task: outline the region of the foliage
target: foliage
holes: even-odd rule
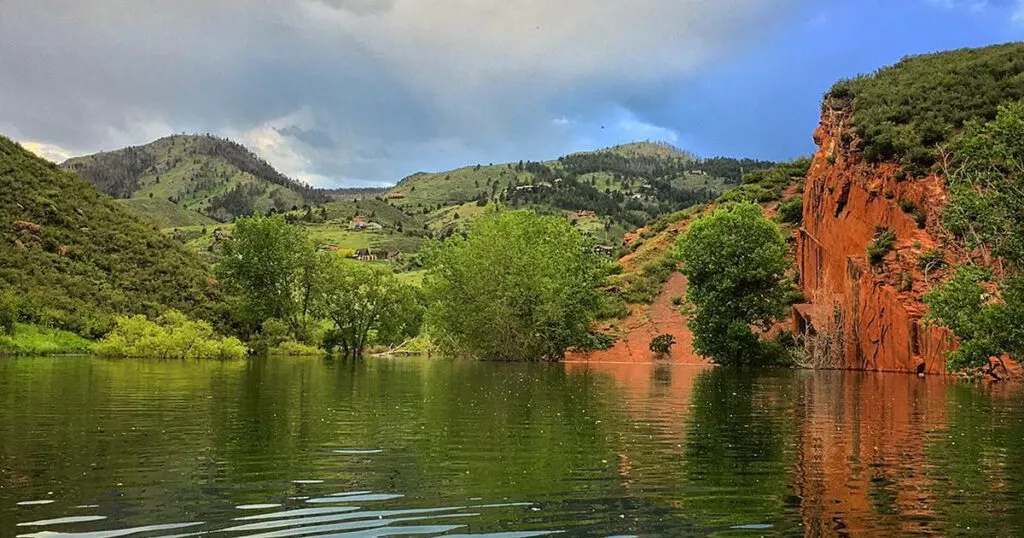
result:
[[[953,161],[948,178],[951,200],[941,215],[944,227],[973,249],[983,249],[992,256],[1003,258],[1020,267],[1024,266],[1024,101],[1000,107],[997,118],[991,123],[969,122],[963,135],[952,143]]]
[[[953,278],[925,295],[923,299],[930,309],[926,319],[948,328],[959,338],[960,346],[949,354],[946,365],[952,369],[958,369],[985,366],[990,358],[1006,353],[1019,358],[1024,350],[1024,277],[1012,277],[1003,281],[997,290],[991,289],[992,272],[988,269],[970,266],[963,266],[958,268]]]
[[[777,210],[779,222],[791,224],[801,224],[803,220],[803,201],[802,197],[798,196],[785,201],[779,205]]]
[[[0,335],[15,335],[15,326],[19,318],[19,304],[18,297],[12,290],[6,290],[0,293]]]
[[[337,258],[330,258],[324,265],[315,285],[314,308],[317,313],[334,324],[334,328],[325,339],[325,346],[330,352],[336,345],[345,356],[359,357],[368,346],[399,344],[419,334],[424,314],[423,302],[416,287],[401,283],[393,274],[376,268],[346,262]]]
[[[677,254],[683,262],[683,272],[688,278],[687,299],[695,308],[689,325],[694,334],[694,350],[701,355],[710,357],[720,364],[731,365],[755,363],[761,360],[759,338],[751,331],[751,325],[766,330],[782,315],[786,293],[790,286],[785,275],[788,266],[785,241],[777,225],[766,219],[760,206],[748,202],[724,206],[691,224],[676,246]]]
[[[221,319],[222,303],[209,269],[197,255],[139,221],[120,204],[104,195],[86,182],[25,150],[9,139],[0,137],[0,286],[16,293],[20,299],[20,317],[23,321],[71,331],[86,337],[98,337],[110,329],[115,314],[141,314],[155,317],[170,307],[213,322]]]
[[[1024,44],[1014,43],[977,49],[969,49],[905,58],[894,66],[880,70],[873,75],[840,82],[832,88],[825,103],[852,110],[852,121],[858,136],[863,142],[863,155],[870,162],[899,161],[910,174],[922,176],[934,165],[939,157],[937,147],[948,141],[970,120],[992,120],[1000,104],[1024,98]]]
[[[675,337],[670,334],[659,334],[653,338],[649,345],[649,350],[657,354],[664,355],[669,354],[673,345],[676,343]]]
[[[36,325],[16,324],[16,328],[6,334],[0,333],[0,356],[7,355],[18,355],[39,356],[61,354],[87,354],[94,343],[71,332],[41,327]]]
[[[144,316],[138,315],[129,317],[123,316],[116,317],[116,327],[92,348],[95,353],[102,356],[171,359],[213,358],[222,359],[235,359],[244,357],[248,349],[237,339],[232,337],[222,338],[216,335],[212,327],[207,322],[190,320],[183,314],[172,310],[166,312],[154,321],[150,321]]]
[[[638,273],[629,275],[622,281],[624,287],[620,294],[627,304],[651,304],[660,293],[662,286],[676,270],[678,266],[677,260],[671,254],[667,253],[659,258],[644,265]]]
[[[80,175],[114,198],[148,198],[152,193],[159,200],[169,200],[221,220],[250,215],[255,210],[265,213],[287,210],[294,206],[317,205],[326,201],[326,193],[280,174],[268,163],[238,143],[209,135],[176,135],[159,139],[147,145],[71,159],[61,165]]]
[[[927,272],[941,268],[946,265],[946,259],[943,250],[939,248],[935,248],[924,251],[919,255],[917,265],[918,269]]]
[[[895,232],[886,228],[880,227],[876,229],[875,236],[867,246],[866,253],[868,260],[871,265],[877,265],[881,264],[885,256],[892,251],[896,243],[897,239]]]
[[[273,318],[288,321],[294,334],[301,336],[309,320],[313,280],[319,258],[314,255],[314,248],[302,229],[287,224],[282,216],[240,218],[234,228],[231,239],[225,243],[222,260],[217,267],[218,276],[230,292],[240,297],[240,307],[236,313],[244,334],[251,334],[265,320]]]
[[[763,203],[780,200],[786,189],[797,181],[806,178],[812,159],[807,157],[802,157],[789,162],[779,163],[771,167],[750,171],[743,176],[742,184],[735,188],[728,191],[717,199],[718,203],[749,201]]]
[[[431,271],[424,283],[429,300],[428,323],[436,342],[444,351],[486,359],[529,360],[562,358],[568,348],[589,345],[588,328],[599,307],[599,287],[606,272],[606,263],[593,253],[587,241],[562,218],[540,216],[528,211],[491,212],[475,221],[465,237],[455,236],[442,243],[433,244],[428,259]]]

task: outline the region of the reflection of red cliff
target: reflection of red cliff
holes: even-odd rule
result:
[[[567,361],[620,362],[651,362],[662,361],[680,364],[705,364],[706,362],[694,353],[692,347],[692,335],[687,326],[687,320],[680,312],[680,306],[672,305],[672,298],[686,296],[686,277],[677,271],[670,278],[662,289],[660,294],[651,305],[634,305],[631,315],[623,321],[622,326],[624,333],[611,349],[587,353],[572,353],[567,356]],[[672,334],[676,340],[670,357],[662,359],[655,356],[648,347],[652,339],[659,334]]]
[[[945,203],[946,195],[941,178],[933,176],[918,181],[898,178],[898,168],[892,165],[871,166],[861,162],[847,111],[827,104],[814,139],[819,146],[806,182],[804,197],[804,226],[798,233],[797,265],[803,292],[807,299],[828,310],[837,307],[842,313],[845,342],[845,367],[854,369],[914,372],[922,363],[928,373],[943,373],[945,352],[954,344],[951,335],[943,329],[926,326],[920,321],[925,311],[919,297],[930,284],[916,267],[917,256],[923,251],[940,244],[927,229],[919,229],[914,217],[901,208],[900,199],[927,210],[929,227],[937,220],[936,210]],[[897,234],[896,252],[888,254],[880,269],[872,268],[866,260],[866,250],[880,225]],[[797,309],[797,328],[813,322],[812,308]],[[911,291],[898,291],[899,282],[908,276],[914,280]]]

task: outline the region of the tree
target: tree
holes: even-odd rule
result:
[[[359,357],[369,344],[396,344],[418,335],[422,322],[424,309],[417,290],[398,281],[393,274],[374,268],[352,263],[337,257],[332,257],[323,265],[314,296],[316,313],[335,324],[331,336],[332,343],[338,345],[345,356]]]
[[[485,359],[512,360],[561,359],[568,348],[588,346],[591,340],[588,329],[600,304],[599,286],[608,266],[595,255],[585,238],[560,217],[540,217],[531,211],[500,212],[493,210],[474,221],[465,237],[457,234],[442,243],[434,243],[426,249],[429,272],[424,284],[430,306],[427,316],[428,328],[439,347],[448,353]]]
[[[265,320],[272,318],[288,320],[298,335],[308,321],[312,283],[317,258],[312,244],[301,229],[287,224],[282,215],[268,217],[238,218],[231,240],[225,243],[222,260],[217,267],[217,274],[229,291],[240,297],[241,305],[237,314],[247,333],[251,334]]]
[[[991,285],[992,270],[971,266],[958,267],[953,278],[925,295],[922,300],[930,307],[926,320],[935,322],[952,330],[960,342],[959,347],[947,356],[947,366],[951,369],[975,368],[989,365],[990,358],[999,356],[1005,353],[1018,357],[1024,352],[1024,280],[1020,277],[1008,278],[998,286]]]
[[[682,271],[688,278],[687,300],[694,306],[689,326],[694,334],[694,351],[725,365],[740,365],[762,362],[759,337],[751,330],[752,325],[766,331],[782,313],[788,286],[785,276],[788,264],[784,239],[777,225],[766,218],[759,205],[747,202],[723,207],[691,224],[677,244],[677,254],[684,264]]]

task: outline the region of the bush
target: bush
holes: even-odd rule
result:
[[[992,275],[991,270],[975,267],[963,266],[958,268],[952,280],[943,284],[927,294],[923,298],[930,311],[925,319],[949,328],[960,341],[960,346],[949,354],[946,365],[951,369],[960,369],[982,367],[988,364],[991,358],[1006,353],[1019,358],[1024,350],[1024,277],[1010,277],[1000,285],[995,293],[990,290]]]
[[[173,358],[202,358],[235,359],[244,357],[248,349],[237,339],[232,337],[226,338],[219,338],[207,322],[190,320],[183,314],[172,310],[152,321],[140,315],[116,318],[116,327],[105,337],[93,346],[92,351],[99,355],[113,357],[158,358],[164,359]]]
[[[886,228],[877,228],[874,239],[870,242],[867,248],[867,256],[868,260],[871,265],[877,265],[881,264],[887,254],[892,251],[897,241],[896,233]]]
[[[268,350],[268,355],[285,357],[286,356],[319,356],[324,355],[324,351],[316,347],[301,343],[294,340],[287,340]]]
[[[783,223],[798,224],[802,223],[803,215],[803,199],[800,197],[794,197],[780,204],[778,208],[778,220]]]
[[[918,258],[917,267],[921,270],[927,272],[944,267],[946,263],[945,255],[941,249],[937,248],[933,248],[922,252]]]
[[[676,342],[675,337],[670,334],[659,334],[653,338],[649,345],[649,349],[650,351],[660,355],[666,355],[670,353],[672,347]]]

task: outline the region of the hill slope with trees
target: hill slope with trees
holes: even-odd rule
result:
[[[155,199],[169,201],[186,210],[197,212],[222,222],[257,212],[263,214],[286,211],[310,205],[319,205],[327,200],[326,193],[285,176],[241,144],[209,135],[175,135],[159,139],[146,145],[70,159],[61,165],[93,183],[100,190],[117,199]],[[171,225],[188,225],[192,222],[180,221],[174,221]],[[147,213],[141,211],[140,216],[149,217]]]
[[[137,219],[120,203],[110,198],[85,181],[51,163],[37,157],[9,139],[0,136],[0,290],[16,297],[20,321],[69,330],[85,336],[102,335],[112,327],[114,316],[120,314],[141,314],[156,316],[171,308],[202,318],[216,318],[219,293],[208,266],[180,244]]]

